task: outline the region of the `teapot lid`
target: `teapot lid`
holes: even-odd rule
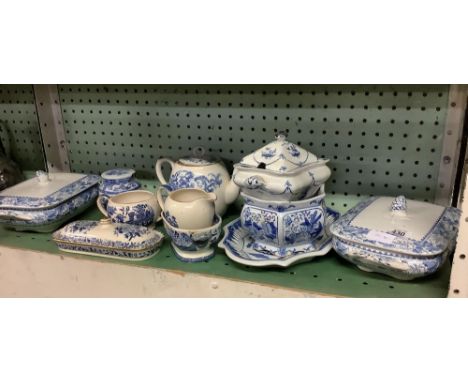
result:
[[[317,156],[290,142],[286,140],[287,136],[285,132],[281,132],[276,135],[276,140],[266,145],[252,153],[246,156],[241,160],[240,164],[247,166],[266,169],[282,173],[293,171],[306,165],[319,161]]]
[[[219,160],[213,157],[206,155],[206,151],[204,147],[200,146],[195,146],[192,150],[192,156],[183,157],[178,160],[178,162],[184,165],[193,166],[207,166],[219,162]]]

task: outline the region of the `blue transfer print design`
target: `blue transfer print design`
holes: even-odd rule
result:
[[[313,208],[315,209],[304,210],[292,213],[286,214],[283,220],[284,230],[284,239],[287,244],[294,244],[297,242],[317,240],[324,232],[324,221],[323,210],[320,208]]]
[[[146,204],[137,204],[132,206],[128,206],[116,207],[108,205],[107,210],[109,216],[114,223],[124,223],[147,226],[154,222],[155,216],[154,212],[152,208]]]
[[[369,245],[387,250],[390,252],[403,252],[408,254],[425,255],[436,255],[442,253],[449,247],[454,247],[458,229],[461,211],[453,207],[447,207],[433,226],[420,241],[397,235],[393,231],[385,233],[396,237],[390,242],[380,241],[369,237],[370,229],[362,227],[353,226],[352,222],[359,214],[375,201],[379,197],[371,197],[350,210],[330,227],[332,234],[344,240],[355,242],[362,245]]]
[[[126,175],[128,180],[134,173],[134,171],[129,169],[112,169],[107,171],[106,171],[102,174],[105,176],[119,176]]]
[[[220,225],[216,225],[219,223],[219,219],[217,216],[214,224],[215,226],[207,230],[203,230],[199,232],[183,232],[179,231],[173,227],[164,222],[164,226],[167,234],[168,234],[175,245],[181,249],[187,251],[198,251],[206,248],[215,243],[219,238],[221,231]]]
[[[69,199],[98,184],[100,177],[96,175],[88,175],[76,181],[45,197],[26,197],[4,196],[0,196],[0,210],[7,208],[23,210],[26,205],[28,209],[36,208],[50,208],[64,202]]]
[[[242,264],[242,260],[252,261],[252,265],[263,266],[267,264],[272,265],[285,266],[289,266],[295,261],[302,260],[315,257],[318,252],[331,249],[331,238],[325,233],[317,240],[300,245],[281,247],[258,242],[250,236],[249,231],[242,227],[240,218],[228,224],[225,228],[225,235],[222,240],[220,246],[224,248],[229,257],[236,261],[237,258]],[[331,209],[327,209],[327,226],[339,218],[339,213]]]
[[[222,185],[222,181],[221,174],[210,173],[207,175],[195,175],[192,171],[186,170],[181,170],[171,174],[169,182],[169,186],[172,191],[183,188],[196,188],[201,189],[207,192],[213,192]]]
[[[165,212],[163,212],[165,218],[173,227],[177,228],[179,227],[177,221],[177,219],[167,211]]]
[[[291,156],[295,157],[299,157],[300,156],[300,152],[295,145],[291,143],[292,144],[288,144],[286,148],[291,155]]]
[[[0,209],[0,213],[5,216],[10,216],[12,219],[0,219],[0,224],[3,224],[14,227],[24,227],[33,230],[36,226],[38,227],[64,221],[69,219],[88,207],[93,204],[98,194],[98,189],[97,184],[95,186],[64,202],[52,208],[32,210],[6,209]]]
[[[122,224],[124,225],[116,224],[113,232],[116,239],[114,240],[105,239],[91,235],[85,236],[100,223],[93,221],[74,221],[56,232],[51,236],[60,249],[75,251],[79,251],[92,254],[98,254],[115,257],[119,257],[132,259],[144,258],[153,255],[163,241],[163,235],[159,232],[145,227]],[[137,237],[147,239],[136,242],[131,240]]]
[[[248,206],[244,206],[241,215],[242,225],[255,239],[278,243],[278,217],[274,211],[267,211],[269,210]]]
[[[342,240],[333,236],[333,246],[335,250],[340,256],[354,264],[364,271],[381,273],[402,280],[409,280],[430,275],[439,270],[446,260],[450,251],[447,250],[437,256],[415,256],[386,252],[386,251],[359,245]]]
[[[276,154],[276,149],[274,148],[270,148],[268,147],[261,151],[261,156],[268,159],[274,157]]]

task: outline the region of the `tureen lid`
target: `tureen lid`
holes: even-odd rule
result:
[[[318,162],[319,160],[317,156],[298,146],[286,140],[287,136],[286,133],[281,132],[276,136],[276,140],[266,145],[252,153],[246,156],[241,160],[240,164],[247,166],[266,169],[282,173],[293,171],[310,164]]]
[[[22,182],[0,192],[0,209],[31,210],[42,209],[54,207],[72,198],[93,186],[98,184],[100,177],[96,175],[89,175],[69,173],[47,173],[43,171],[37,171],[35,177]]]
[[[163,234],[152,228],[122,223],[111,223],[110,219],[104,219],[100,221],[91,221],[87,220],[75,221],[53,233],[52,237],[54,241],[63,243],[76,244],[97,248],[118,249],[124,249],[128,251],[144,251],[158,246],[163,238]]]
[[[220,161],[216,158],[206,155],[206,150],[201,146],[197,146],[192,149],[192,156],[188,156],[180,158],[178,162],[184,165],[191,166],[209,166]]]
[[[395,197],[372,197],[360,203],[346,213],[339,219],[331,225],[330,230],[333,235],[340,239],[360,245],[395,253],[418,256],[433,256],[438,255],[445,251],[456,238],[460,213],[458,209],[451,207],[447,208],[429,203],[407,199],[403,196]]]
[[[117,168],[115,169],[107,170],[101,174],[101,177],[106,180],[124,180],[130,178],[134,175],[135,171],[136,170],[130,169],[121,168]]]

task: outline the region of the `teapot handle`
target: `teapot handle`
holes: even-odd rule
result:
[[[171,160],[167,158],[161,158],[156,161],[155,168],[156,175],[161,184],[167,184],[168,182],[164,177],[162,171],[162,166],[164,163],[168,163],[170,165],[171,169],[171,173],[174,166],[174,162]]]

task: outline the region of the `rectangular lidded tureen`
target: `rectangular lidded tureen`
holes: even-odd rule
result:
[[[0,224],[19,230],[28,230],[42,232],[49,232],[54,230],[63,223],[93,204],[98,192],[98,185],[100,177],[96,175],[90,175],[67,173],[46,173],[38,170],[35,177],[27,180],[0,192]]]
[[[70,223],[52,235],[53,239],[61,250],[74,253],[89,254],[97,256],[114,257],[130,260],[141,260],[149,258],[156,254],[163,240],[163,235],[158,231],[152,228],[122,223],[111,223],[109,219],[105,219],[100,221],[77,221]]]
[[[410,279],[431,274],[440,268],[448,254],[455,246],[460,214],[458,209],[451,207],[444,207],[424,202],[408,200],[401,196],[396,198],[388,197],[372,197],[360,203],[345,214],[329,227],[333,237],[333,244],[336,251],[343,257],[354,263],[364,270],[384,273],[400,279]]]

